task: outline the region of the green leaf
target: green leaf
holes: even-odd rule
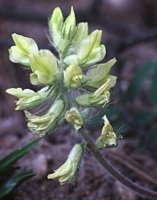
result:
[[[157,111],[156,113],[154,109],[154,111],[150,110],[145,110],[138,112],[134,113],[134,116],[138,123],[142,125],[146,125],[155,119],[157,115]]]
[[[157,126],[156,126],[152,128],[151,129],[149,132],[149,136],[152,141],[152,142],[156,142],[157,140]]]
[[[126,93],[126,100],[131,101],[133,101],[135,98],[139,93],[145,79],[148,78],[148,77],[154,70],[157,65],[157,61],[153,60],[146,62],[144,65],[139,68],[135,74],[130,82],[129,87],[128,85],[128,89]]]
[[[37,143],[39,142],[40,138],[39,138],[35,140],[34,140],[28,144],[24,146],[23,147],[16,150],[11,153],[3,158],[4,159],[0,160],[0,175],[7,171],[7,170],[11,168],[11,167],[15,162],[26,154],[33,148],[34,148]]]
[[[143,153],[146,149],[146,147],[142,141],[138,141],[140,142],[135,146],[135,151],[141,153]]]
[[[149,99],[152,104],[156,106],[157,106],[157,62],[156,64],[153,75],[152,74],[151,84],[149,90]]]
[[[155,127],[151,127],[150,130],[147,131],[147,135],[152,143],[153,146],[157,141],[157,126],[153,126]],[[147,147],[145,145],[142,140],[140,140],[138,145],[137,145],[135,150],[142,153],[143,152],[145,151]]]
[[[0,187],[0,199],[4,197],[10,193],[14,188],[23,182],[27,179],[33,176],[34,176],[34,174],[29,172],[25,173],[21,173],[14,176],[10,178],[1,186]]]

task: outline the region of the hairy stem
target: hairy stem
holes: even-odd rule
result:
[[[157,192],[152,191],[136,184],[131,181],[131,180],[127,178],[113,167],[109,161],[107,161],[96,147],[93,141],[86,130],[82,128],[80,131],[80,133],[84,139],[87,143],[87,145],[89,149],[93,154],[98,161],[109,173],[126,186],[139,194],[143,196],[148,197],[153,199],[157,199]]]

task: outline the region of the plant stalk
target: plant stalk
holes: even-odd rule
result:
[[[93,154],[97,160],[109,173],[126,186],[132,190],[136,192],[140,195],[146,197],[148,197],[152,199],[157,199],[157,192],[150,190],[134,183],[129,179],[122,174],[112,166],[110,162],[104,158],[104,157],[95,145],[93,141],[87,131],[83,128],[81,128],[80,131],[80,133],[85,141],[87,142],[87,145],[89,149]]]

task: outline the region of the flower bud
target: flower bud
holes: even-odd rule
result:
[[[56,80],[58,72],[57,63],[56,57],[48,50],[40,50],[38,54],[36,55],[32,55],[30,56],[30,60],[31,68],[33,73],[30,76],[30,80],[33,85],[47,85],[51,84]]]
[[[77,175],[80,162],[83,152],[83,148],[81,144],[75,144],[70,153],[67,159],[64,164],[60,166],[57,170],[54,171],[54,173],[48,175],[47,179],[59,179],[57,180],[61,183],[59,184],[62,185],[66,183],[74,183],[75,180]]]
[[[107,78],[112,66],[115,64],[116,60],[114,57],[113,59],[112,59],[105,63],[96,65],[96,67],[88,70],[87,75],[87,81],[88,79],[87,85],[91,87],[96,88],[100,87],[105,81],[106,83]]]
[[[56,8],[55,8],[52,15],[50,20],[49,21],[49,27],[52,39],[53,39],[54,46],[57,48],[59,48],[60,43],[61,39],[61,35],[63,24],[63,17],[61,9],[58,7]]]
[[[84,67],[89,66],[98,62],[102,60],[103,60],[104,57],[106,53],[106,49],[104,45],[99,45],[98,47],[94,48],[93,49],[90,54],[85,65],[86,66]]]
[[[76,32],[76,21],[75,14],[72,6],[71,9],[69,16],[66,19],[63,26],[62,30],[62,34],[61,38],[62,38],[60,42],[59,49],[59,50],[64,58],[66,54],[73,38]]]
[[[104,127],[103,125],[102,131],[100,137],[96,140],[96,144],[97,148],[101,148],[105,147],[116,146],[117,144],[117,137],[115,133],[114,134],[113,129],[106,116],[106,114],[103,118],[104,122]]]
[[[65,118],[67,121],[67,122],[71,123],[74,127],[77,132],[82,126],[83,124],[83,119],[80,113],[77,108],[73,107],[65,113]]]
[[[64,63],[68,65],[69,62],[69,65],[73,64],[77,64],[78,66],[78,62],[76,54],[73,53],[76,53],[76,50],[79,46],[83,39],[87,37],[88,35],[88,23],[79,23],[77,27],[75,35],[71,42],[70,46],[69,46],[67,51],[67,55],[64,59]]]
[[[83,80],[83,76],[81,68],[77,65],[73,64],[74,65],[70,65],[69,68],[68,66],[64,72],[64,83],[66,87],[71,88],[76,88],[80,87]]]
[[[21,88],[11,88],[6,90],[7,93],[12,95],[18,98],[20,99],[16,102],[16,106],[17,106],[15,110],[18,110],[29,109],[36,106],[40,104],[46,100],[47,100],[49,92],[48,87],[44,87],[46,88],[43,88],[37,92],[32,91],[34,90],[26,89],[22,90]]]
[[[91,33],[88,37],[83,40],[82,41],[80,44],[80,45],[77,51],[77,55],[76,53],[79,62],[77,63],[82,64],[83,64],[87,62],[88,58],[88,57],[92,51],[95,46],[96,48],[96,45],[95,45],[97,42],[97,37],[99,40],[99,35],[103,33],[102,32],[97,30],[95,30],[95,31]]]
[[[25,37],[21,35],[15,34],[15,33],[11,35],[14,41],[15,45],[16,46],[12,46],[9,50],[9,58],[12,62],[17,63],[18,63],[22,64],[26,66],[30,66],[29,57],[31,54],[36,55],[38,52],[38,48],[36,42],[31,38]]]
[[[88,23],[79,23],[77,27],[77,30],[75,35],[72,41],[72,45],[75,50],[78,46],[79,46],[83,39],[87,37],[88,35]]]
[[[87,37],[81,40],[79,45],[76,49],[73,54],[68,55],[64,60],[64,63],[68,65],[76,63],[79,65],[83,66],[81,67],[86,67],[92,64],[94,64],[102,60],[104,57],[106,53],[106,50],[104,45],[100,45],[102,33],[102,31],[96,30],[95,30]]]
[[[64,104],[63,100],[57,100],[51,107],[48,111],[47,113],[42,116],[33,115],[30,113],[26,111],[25,113],[27,118],[28,118],[28,122],[27,125],[29,129],[33,132],[37,133],[40,137],[44,136],[47,132],[48,133],[56,127],[60,118],[60,116],[62,113],[64,109]]]
[[[73,38],[76,31],[76,21],[75,14],[72,6],[71,9],[71,10],[69,15],[66,19],[63,26],[62,32],[63,38],[69,40],[70,42]]]
[[[71,11],[69,15],[66,19],[64,23],[63,22],[63,18],[62,13],[60,9],[61,8],[56,8],[54,11],[50,20],[49,23],[50,30],[54,44],[58,49],[61,54],[63,54],[65,53],[73,38],[76,32],[76,21],[75,14],[73,8],[74,7],[71,7]]]

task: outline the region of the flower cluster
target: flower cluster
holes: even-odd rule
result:
[[[9,57],[12,62],[21,64],[30,69],[30,81],[32,85],[38,86],[39,91],[34,91],[29,89],[13,88],[7,90],[8,93],[18,98],[16,105],[16,110],[24,110],[28,123],[27,122],[28,128],[39,136],[43,136],[48,133],[52,132],[57,126],[66,122],[71,123],[77,131],[83,127],[85,127],[86,117],[83,113],[89,113],[85,109],[94,109],[98,107],[102,107],[108,104],[110,100],[110,89],[116,85],[116,77],[110,74],[110,70],[117,60],[114,58],[104,63],[99,63],[104,59],[106,52],[105,46],[101,44],[102,30],[96,30],[89,34],[88,31],[88,23],[81,23],[77,24],[73,8],[72,7],[68,17],[64,20],[62,13],[60,8],[56,8],[53,12],[49,22],[50,39],[52,44],[58,53],[56,55],[47,49],[39,49],[35,41],[31,38],[26,37],[13,33],[12,37],[15,44],[9,50]],[[75,146],[64,165],[57,170],[48,178],[58,178],[61,184],[73,179],[81,158],[82,152],[82,147],[80,144]],[[105,124],[101,135],[97,142],[98,147],[104,147],[116,144],[116,136],[105,117]],[[44,113],[40,111],[40,115],[33,114],[27,110],[43,104],[44,106]],[[74,96],[74,91],[76,91]]]

